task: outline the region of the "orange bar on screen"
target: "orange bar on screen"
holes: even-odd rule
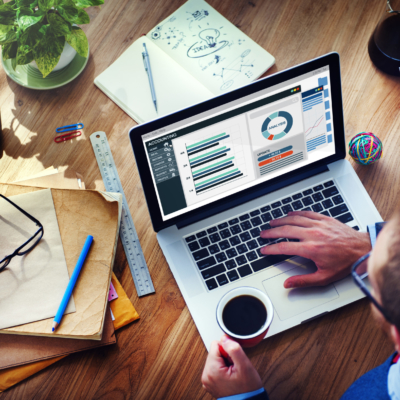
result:
[[[289,151],[266,160],[259,163],[259,167],[261,167],[265,165],[269,164],[277,160],[284,158],[293,154],[293,150]]]

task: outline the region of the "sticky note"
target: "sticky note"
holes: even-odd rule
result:
[[[108,301],[111,301],[118,298],[118,295],[111,281],[110,286],[108,298]]]

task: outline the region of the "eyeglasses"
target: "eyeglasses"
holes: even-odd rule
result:
[[[387,13],[400,13],[400,11],[393,10],[392,6],[391,5],[391,0],[387,0],[387,7],[386,9]]]
[[[10,263],[12,258],[16,256],[22,256],[30,252],[39,242],[42,238],[44,233],[44,229],[41,223],[31,215],[25,211],[9,199],[4,196],[0,194],[0,200],[3,199],[9,203],[17,209],[28,218],[36,224],[39,228],[33,236],[23,244],[19,247],[11,254],[0,260],[0,274]]]
[[[356,284],[367,297],[382,314],[389,323],[393,324],[392,320],[384,309],[377,301],[372,295],[365,283],[365,280],[368,276],[368,272],[367,268],[368,264],[368,260],[372,252],[369,252],[353,264],[352,269],[352,276]]]

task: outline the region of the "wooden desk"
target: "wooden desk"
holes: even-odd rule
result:
[[[114,269],[142,318],[117,333],[118,345],[107,348],[71,355],[1,395],[1,400],[26,398],[49,399],[210,399],[201,386],[200,379],[207,353],[178,288],[159,247],[153,231],[128,137],[128,130],[136,123],[93,85],[94,78],[104,70],[143,33],[147,32],[182,4],[184,0],[162,1],[106,0],[104,7],[88,9],[93,21],[85,29],[90,41],[90,59],[83,74],[64,88],[42,92],[22,88],[9,79],[0,67],[0,101],[5,147],[0,163],[0,181],[11,182],[39,172],[48,167],[66,166],[83,174],[88,188],[104,188],[88,137],[93,132],[103,129],[107,134],[157,293],[138,300],[121,243]],[[387,76],[376,70],[371,63],[367,51],[367,42],[384,9],[384,0],[334,0],[330,1],[306,0],[209,0],[210,4],[277,58],[272,72],[284,69],[331,51],[337,51],[341,54],[346,137],[347,141],[359,131],[373,131],[383,140],[384,158],[376,164],[368,167],[353,165],[384,219],[388,218],[399,203],[400,176],[398,164],[400,79]],[[293,399],[337,399],[356,378],[384,361],[392,351],[392,346],[371,319],[368,301],[363,300],[309,323],[273,337],[247,352],[260,374],[272,400]],[[55,127],[83,121],[85,137],[59,145],[53,142]]]

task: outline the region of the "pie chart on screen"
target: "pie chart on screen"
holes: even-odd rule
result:
[[[278,140],[282,138],[288,134],[291,129],[293,125],[293,119],[292,115],[288,112],[284,111],[278,111],[268,116],[264,121],[261,128],[262,134],[267,140]]]

